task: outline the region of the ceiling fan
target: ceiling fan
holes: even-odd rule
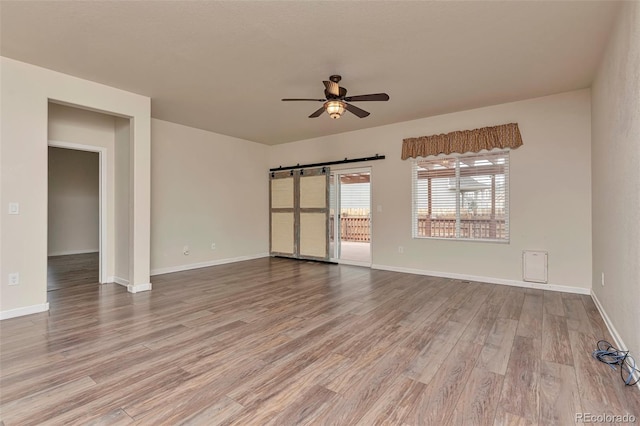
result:
[[[329,81],[323,81],[325,88],[324,93],[326,98],[322,99],[282,99],[282,101],[307,101],[324,102],[323,106],[309,116],[309,118],[315,118],[320,116],[325,111],[329,114],[331,118],[336,119],[340,118],[344,112],[346,110],[361,118],[368,117],[370,113],[351,104],[348,102],[375,101],[389,101],[389,95],[385,93],[372,94],[352,96],[346,96],[347,89],[338,85],[341,79],[341,75],[333,75],[329,77]]]

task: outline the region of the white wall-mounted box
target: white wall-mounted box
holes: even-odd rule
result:
[[[544,251],[539,251],[523,250],[523,263],[522,267],[523,275],[523,281],[543,283],[548,283],[548,253]]]

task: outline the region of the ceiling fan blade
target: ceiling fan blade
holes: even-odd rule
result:
[[[325,110],[324,106],[323,106],[309,116],[309,118],[316,118],[323,114]]]
[[[347,97],[343,98],[346,102],[365,101],[387,101],[390,99],[388,94],[384,93],[376,93],[378,94],[359,95]]]
[[[345,105],[346,110],[350,111],[352,113],[360,118],[364,118],[370,115],[370,113],[355,106],[347,103]]]
[[[340,88],[338,84],[338,83],[331,81],[323,81],[324,86],[325,84],[326,91],[332,95],[336,96],[340,96]]]
[[[287,99],[282,99],[282,101],[311,101],[322,102],[326,102],[326,99],[312,99],[286,98]]]

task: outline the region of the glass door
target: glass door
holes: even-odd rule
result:
[[[367,266],[371,266],[371,172],[369,168],[332,171],[330,178],[330,254],[331,260],[341,263]]]

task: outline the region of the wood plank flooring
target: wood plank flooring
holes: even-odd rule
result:
[[[70,255],[52,256],[48,257],[47,279],[47,290],[52,291],[90,283],[97,283],[99,278],[99,265],[98,252],[94,253],[87,253]]]
[[[623,385],[617,372],[590,357],[598,339],[612,341],[590,297],[310,262],[266,258],[257,260],[153,277],[153,292],[131,294],[116,284],[98,285],[95,279],[78,280],[78,273],[69,275],[69,283],[59,273],[49,294],[50,312],[0,322],[0,423],[6,425],[175,425],[493,425],[514,424],[533,425],[574,424],[576,413],[640,415],[640,391]]]

